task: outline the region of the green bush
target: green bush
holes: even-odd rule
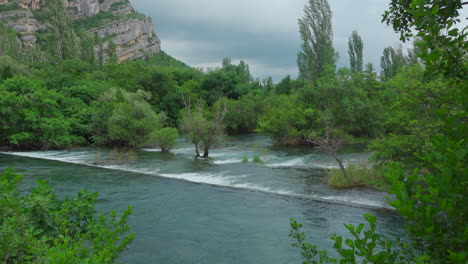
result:
[[[256,155],[253,157],[253,162],[259,164],[263,164],[263,161],[260,156]]]
[[[284,95],[270,97],[266,104],[264,114],[259,121],[257,131],[270,137],[275,145],[292,145],[297,144],[307,136],[308,132],[305,131],[310,127],[311,120],[314,115],[314,111],[311,109],[306,109],[296,96],[292,95],[288,96]]]
[[[177,129],[175,128],[166,127],[155,131],[150,137],[150,140],[151,144],[154,144],[160,147],[162,152],[167,152],[171,150],[175,145],[176,141],[179,136]]]
[[[400,242],[399,240],[393,241],[379,235],[376,231],[376,217],[370,214],[363,215],[368,223],[368,227],[364,224],[359,224],[357,227],[350,224],[345,224],[352,238],[344,238],[335,234],[331,238],[334,242],[333,247],[337,254],[332,255],[326,250],[320,250],[315,246],[305,241],[305,234],[301,230],[302,225],[292,218],[290,224],[291,228],[289,236],[296,240],[291,246],[301,249],[301,254],[304,259],[304,264],[346,263],[377,263],[381,264],[392,263],[424,263],[422,262],[415,262],[415,254],[408,245]],[[335,255],[339,256],[336,259]]]
[[[95,205],[97,201],[98,194],[81,191],[73,198],[67,197],[63,200],[58,199],[46,181],[37,181],[37,187],[31,189],[30,193],[20,193],[17,187],[23,176],[14,174],[11,168],[0,174],[0,260],[4,263],[112,263],[134,238],[134,234],[129,232],[127,221],[132,211],[130,207],[119,217],[115,211],[111,212],[109,217],[101,215],[96,215]]]
[[[468,149],[466,141],[466,134],[467,128],[466,124],[458,124],[448,123],[451,127],[459,129],[457,130],[450,128],[451,132],[447,133],[456,135],[437,137],[432,143],[428,152],[420,157],[423,166],[410,172],[403,170],[401,164],[395,163],[387,175],[391,185],[390,192],[396,196],[395,200],[390,202],[407,221],[407,229],[410,233],[418,249],[425,253],[435,263],[441,263],[449,260],[453,263],[465,263],[468,259],[468,227],[467,223],[468,215],[468,198],[466,194],[468,183]]]
[[[71,133],[72,128],[71,124],[72,120],[67,118],[61,110],[61,102],[65,99],[58,91],[45,88],[42,82],[33,80],[21,76],[8,79],[0,85],[0,112],[3,116],[0,120],[0,134],[6,135],[0,139],[0,145],[25,149],[37,149],[66,148],[80,142],[80,138]]]
[[[126,92],[120,89],[111,89],[100,96],[99,102],[95,102],[95,108],[96,110],[93,114],[90,128],[93,134],[93,138],[96,144],[109,146],[135,148],[145,145],[148,141],[151,134],[162,126],[157,115],[152,109],[150,105],[145,99],[149,97],[148,93],[140,90],[135,93]]]

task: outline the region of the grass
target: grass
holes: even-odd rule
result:
[[[253,162],[259,164],[263,164],[263,161],[260,156],[256,155],[253,157]]]
[[[348,179],[344,178],[342,171],[339,169],[331,169],[327,171],[328,177],[328,185],[333,188],[341,189],[346,188],[363,187],[380,190],[388,190],[388,185],[385,178],[384,179],[383,173],[370,164],[368,163],[359,163],[357,164],[353,164],[347,167],[346,171],[348,175]]]
[[[124,148],[118,149],[120,148],[113,148],[109,153],[105,154],[98,152],[93,162],[93,164],[98,165],[115,165],[132,164],[136,162],[138,155],[135,150],[131,149]]]

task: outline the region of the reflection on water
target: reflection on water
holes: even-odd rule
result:
[[[96,156],[105,154],[106,150],[86,149],[67,151],[30,152],[8,153],[13,155],[0,155],[0,169],[12,164],[17,172],[24,173],[26,177],[21,187],[25,189],[33,185],[36,179],[47,179],[60,195],[70,195],[81,189],[100,192],[99,211],[106,212],[114,208],[122,210],[132,204],[136,210],[130,224],[137,234],[135,242],[122,258],[123,263],[296,263],[300,261],[299,253],[289,245],[293,243],[288,236],[290,216],[304,223],[306,233],[311,237],[311,241],[325,247],[332,245],[328,237],[333,233],[346,233],[343,223],[363,223],[362,214],[372,212],[378,215],[382,232],[393,237],[402,233],[401,222],[394,214],[378,209],[388,207],[382,193],[365,190],[331,190],[324,183],[323,168],[335,166],[330,158],[306,148],[272,148],[266,138],[254,135],[229,138],[222,148],[212,151],[212,161],[195,160],[192,146],[181,141],[171,155],[151,149],[138,151],[135,161],[130,164],[95,164]],[[352,162],[367,159],[367,154],[346,152],[342,156],[345,161]],[[255,164],[250,160],[256,155],[262,155],[266,160],[264,164]],[[245,156],[251,161],[245,163],[241,162]]]

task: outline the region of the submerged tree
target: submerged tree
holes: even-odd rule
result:
[[[350,59],[350,67],[353,72],[357,73],[361,73],[363,70],[363,43],[362,39],[356,30],[355,29],[350,37],[348,43],[348,52]]]
[[[224,133],[224,120],[227,110],[227,102],[224,100],[218,99],[217,103],[215,103],[210,111],[201,100],[197,100],[195,105],[192,105],[192,101],[189,97],[186,101],[184,97],[185,106],[185,110],[183,114],[180,126],[181,131],[185,134],[186,139],[193,143],[195,147],[196,157],[209,158],[209,150],[214,146],[219,143]],[[200,148],[203,148],[203,155],[200,154]]]
[[[311,84],[315,84],[319,78],[323,76],[329,68],[335,68],[335,66],[338,56],[333,47],[333,35],[331,17],[332,19],[332,13],[329,4],[327,0],[310,0],[309,5],[304,8],[304,17],[298,20],[302,42],[301,46],[301,50],[298,55],[297,61],[299,69],[299,77],[306,80]]]

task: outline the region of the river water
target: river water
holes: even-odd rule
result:
[[[360,189],[346,190],[334,190],[327,187],[324,176],[324,169],[336,167],[334,161],[326,155],[314,152],[308,148],[274,148],[267,138],[255,134],[227,138],[220,148],[210,152],[211,160],[195,160],[193,146],[180,140],[172,153],[162,153],[155,149],[143,149],[136,152],[130,157],[125,156],[106,162],[110,150],[102,149],[80,149],[64,151],[13,152],[0,154],[0,170],[12,165],[16,172],[26,175],[21,187],[24,191],[34,185],[37,179],[46,179],[60,196],[73,195],[80,189],[100,192],[98,211],[105,213],[113,209],[124,210],[128,204],[135,208],[129,222],[136,235],[134,243],[122,254],[120,262],[125,263],[301,263],[299,251],[289,245],[294,242],[289,237],[289,218],[293,217],[304,224],[304,230],[311,242],[328,249],[333,245],[329,235],[334,233],[348,235],[343,224],[364,222],[362,215],[370,212],[378,216],[379,231],[390,238],[403,234],[401,219],[390,211],[384,193]],[[362,161],[368,159],[368,154],[356,152],[356,148],[349,148],[341,154],[346,164]],[[251,161],[256,154],[264,160],[264,164],[257,164]],[[242,162],[246,157],[250,161]]]

